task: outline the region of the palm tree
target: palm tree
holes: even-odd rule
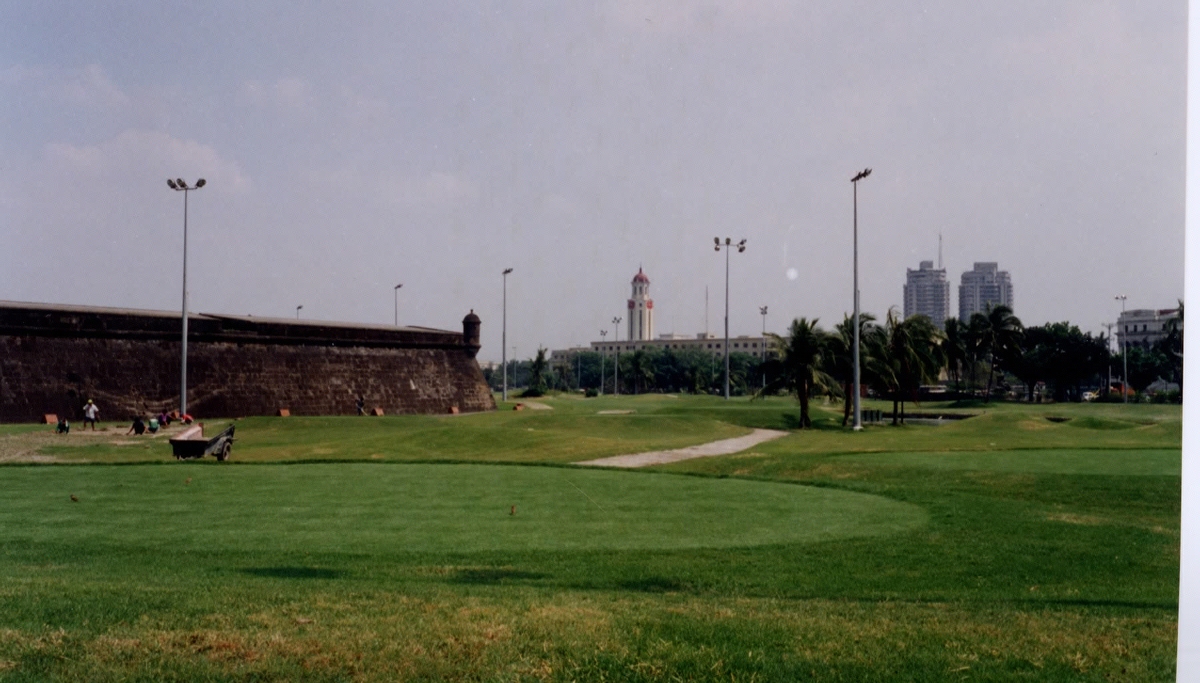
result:
[[[768,333],[776,355],[766,363],[768,377],[774,378],[755,393],[756,399],[785,390],[797,397],[801,407],[800,422],[801,428],[810,428],[812,424],[809,411],[809,398],[816,390],[832,396],[836,393],[836,382],[824,369],[828,361],[829,334],[819,327],[816,319],[799,318],[792,321],[786,337]]]
[[[852,405],[854,359],[853,355],[854,339],[853,318],[847,315],[835,328],[833,333],[829,335],[829,372],[839,383],[844,401],[842,426],[846,427],[849,422]],[[863,366],[870,366],[864,352],[872,348],[867,341],[877,328],[874,315],[862,312],[859,317],[860,349],[860,371]]]
[[[934,380],[943,364],[944,356],[941,347],[941,333],[927,316],[917,314],[901,321],[894,308],[889,310],[882,335],[877,336],[872,355],[872,370],[890,394],[893,401],[893,425],[903,421],[904,403],[909,400],[918,400],[920,385]]]
[[[961,371],[968,358],[967,344],[968,330],[957,318],[947,318],[944,322],[943,331],[944,335],[943,348],[949,372],[953,380],[956,392],[961,391]]]
[[[987,350],[986,355],[989,359],[989,371],[985,401],[990,400],[991,393],[998,367],[1002,367],[1004,363],[1017,357],[1020,353],[1024,327],[1021,322],[1013,313],[1011,308],[1005,305],[999,305],[989,308],[983,319],[987,322],[983,328],[982,346]]]

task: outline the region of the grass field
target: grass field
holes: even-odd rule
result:
[[[545,399],[551,409],[446,417],[326,418],[250,418],[238,421],[233,462],[175,462],[164,439],[124,437],[124,429],[58,438],[44,426],[0,425],[0,681],[67,680],[223,681],[492,680],[1173,681],[1179,562],[1180,411],[1178,407],[1139,405],[922,405],[924,412],[968,412],[977,417],[945,424],[842,430],[838,407],[816,408],[816,427],[739,453],[629,472],[576,468],[568,463],[602,456],[684,446],[795,423],[794,402],[647,396]]]

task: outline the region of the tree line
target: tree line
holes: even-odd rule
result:
[[[1110,339],[1103,334],[1092,335],[1065,321],[1026,328],[1006,305],[975,314],[965,323],[953,317],[938,325],[923,315],[901,318],[893,308],[881,323],[872,314],[860,314],[860,381],[870,394],[893,401],[893,420],[902,421],[906,404],[921,399],[936,384],[951,398],[975,397],[987,401],[1012,395],[1019,389],[1023,400],[1082,401],[1088,389],[1098,389],[1100,400],[1111,399],[1109,377],[1119,376],[1128,360],[1128,384],[1117,384],[1119,390],[1142,392],[1158,378],[1182,386],[1183,302],[1163,339],[1152,348],[1129,347],[1127,360],[1120,352],[1110,352]],[[660,392],[720,393],[723,383],[723,357],[700,349],[646,348],[620,354],[615,374],[612,355],[583,350],[551,368],[542,348],[534,359],[509,362],[509,387],[526,388],[534,395],[553,390],[635,393]],[[740,395],[793,394],[801,404],[801,423],[809,425],[808,399],[819,396],[842,400],[853,393],[853,321],[848,315],[831,330],[824,330],[816,319],[795,318],[784,335],[767,334],[771,351],[766,361],[754,354],[730,353],[730,391]],[[498,367],[484,372],[492,388],[500,389],[501,371]],[[849,420],[850,402],[845,400],[843,419]]]

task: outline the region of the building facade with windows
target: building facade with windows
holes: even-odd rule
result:
[[[940,327],[950,315],[950,285],[946,278],[946,269],[934,269],[932,260],[920,262],[917,270],[907,269],[906,283],[903,288],[904,298],[904,317],[908,318],[915,315],[924,315]]]
[[[1179,325],[1179,308],[1169,309],[1136,309],[1122,312],[1118,318],[1117,331],[1117,339],[1120,350],[1127,344],[1132,347],[1150,349],[1164,339],[1170,332],[1172,328]]]
[[[1013,288],[1009,272],[998,270],[998,262],[975,262],[973,269],[962,274],[959,289],[959,319],[964,323],[968,322],[974,313],[986,313],[989,309],[999,305],[1004,305],[1015,310],[1013,302]]]
[[[595,352],[607,355],[615,353],[629,353],[645,349],[661,349],[677,351],[696,350],[723,356],[725,351],[724,338],[707,332],[694,335],[667,333],[654,338],[654,310],[653,301],[649,296],[649,279],[640,267],[631,283],[633,292],[627,303],[627,337],[625,341],[610,339],[590,342],[588,346],[554,350],[550,354],[550,365],[554,367],[572,362],[576,355],[583,352]],[[768,356],[765,337],[743,335],[729,338],[729,349],[731,353],[745,353],[761,356]]]

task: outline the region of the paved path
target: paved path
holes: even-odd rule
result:
[[[579,465],[603,467],[634,468],[662,464],[697,458],[730,454],[746,450],[758,444],[785,436],[788,432],[756,428],[751,434],[740,437],[716,441],[675,450],[659,451],[609,457],[575,463]]]

